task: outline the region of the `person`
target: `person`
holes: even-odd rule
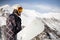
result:
[[[6,27],[5,31],[6,35],[6,40],[17,40],[17,36],[16,36],[18,32],[20,32],[22,28],[21,27],[21,18],[18,16],[21,16],[21,13],[23,9],[20,5],[19,7],[16,7],[13,11],[13,13],[9,15],[6,21]]]

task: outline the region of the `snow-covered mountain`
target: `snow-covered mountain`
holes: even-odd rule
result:
[[[35,36],[35,38],[38,37],[39,38],[39,36],[40,36],[41,39],[39,39],[39,40],[44,40],[45,39],[45,40],[49,40],[49,38],[47,38],[47,37],[50,37],[51,36],[51,40],[60,40],[59,38],[60,38],[60,34],[59,33],[60,33],[60,18],[59,17],[60,17],[60,13],[52,13],[52,12],[51,13],[41,14],[41,13],[35,11],[35,10],[25,10],[24,14],[21,15],[25,15],[26,18],[27,19],[27,21],[25,21],[25,23],[27,22],[28,24],[30,20],[30,24],[29,25],[26,25],[27,28],[24,28],[27,29],[28,31],[24,30],[24,31],[26,31],[26,33],[24,32],[24,34],[26,34],[27,37],[24,37],[23,40],[25,40],[25,39],[28,40],[28,38],[27,37],[30,37],[33,38],[33,40],[38,40],[38,39],[35,39],[33,38]],[[28,34],[30,31],[33,31],[30,34]],[[50,36],[46,36],[47,35],[47,33],[50,35]],[[42,30],[39,30],[40,29],[42,28]],[[36,30],[39,30],[39,31],[36,31]],[[42,35],[42,38],[41,38],[41,35]],[[29,17],[31,17],[31,19]],[[45,25],[47,25],[46,27]],[[31,30],[30,28],[32,28]],[[46,33],[46,31],[48,32]],[[32,35],[30,35],[32,33]],[[43,26],[40,26],[43,25]],[[35,30],[35,33],[34,30]],[[35,34],[33,35],[33,34]],[[40,35],[38,36],[38,35]],[[45,37],[44,36],[45,35]],[[24,21],[24,20],[23,20]],[[36,27],[37,27],[37,28]],[[35,29],[36,28],[36,29]],[[28,29],[29,29],[29,30]],[[48,30],[48,31],[47,30]],[[40,32],[39,32],[40,31]],[[42,32],[41,31],[42,31]],[[51,31],[51,32],[50,31]],[[37,32],[37,33],[36,33]],[[39,32],[39,33],[38,32]],[[41,32],[41,33],[40,33]],[[45,33],[44,32],[45,32]],[[37,33],[38,33],[38,34]],[[43,34],[44,33],[44,34]],[[25,35],[24,36],[25,36]],[[45,37],[46,37],[46,38]],[[43,38],[43,39],[42,39]]]
[[[51,40],[60,40],[59,38],[60,38],[60,18],[59,17],[60,17],[60,13],[53,13],[53,12],[49,12],[49,13],[42,14],[34,10],[29,10],[29,9],[23,9],[23,11],[21,15],[21,19],[22,19],[22,26],[24,26],[24,28],[17,35],[18,40],[48,40],[51,39]],[[1,18],[1,21],[4,21],[3,19],[4,19],[4,17],[6,18],[6,15],[8,15],[11,14],[13,10],[13,8],[12,8],[14,5],[13,6],[9,6],[9,5],[6,6],[5,4],[4,6],[0,7],[0,13],[1,15],[0,15],[1,17],[0,18]],[[5,25],[5,22],[2,22],[3,25]],[[1,16],[3,14],[6,14],[5,16]],[[3,10],[1,10],[3,8]],[[1,22],[0,23],[1,24]],[[3,24],[4,23],[4,24]]]

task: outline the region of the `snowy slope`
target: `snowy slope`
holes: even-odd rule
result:
[[[24,10],[24,12],[23,12],[21,17],[23,22],[21,23],[26,24],[24,26],[26,26],[25,29],[23,29],[24,30],[24,32],[22,33],[23,37],[22,37],[23,40],[28,40],[28,39],[30,40],[29,38],[33,38],[34,36],[37,36],[41,31],[43,32],[42,30],[44,29],[43,27],[44,25],[47,24],[49,28],[51,28],[52,30],[58,31],[58,33],[60,33],[59,29],[60,29],[60,26],[59,25],[60,25],[60,18],[59,17],[60,17],[60,13],[48,13],[48,14],[41,14],[39,12],[37,12],[35,10]],[[39,28],[38,27],[42,28],[42,30],[40,30],[40,32],[38,31],[37,32],[39,32],[37,35],[36,30],[39,30]],[[38,23],[37,24],[35,24],[36,21],[38,21]],[[35,31],[35,33],[34,32],[35,27],[37,27]],[[31,32],[31,29],[30,28],[32,28],[32,32]],[[54,38],[55,36],[53,36],[53,34],[52,35]],[[33,26],[31,27],[31,25]],[[43,25],[42,27],[41,25]],[[32,33],[32,36],[31,33]],[[34,20],[36,20],[34,21]],[[44,23],[42,24],[42,23]],[[32,24],[30,25],[30,24]],[[39,24],[37,25],[37,24]],[[27,31],[25,32],[25,31]],[[38,20],[39,20],[39,21]],[[43,22],[42,21],[43,21]],[[41,22],[42,22],[42,23]],[[33,24],[34,24],[34,25]],[[34,28],[33,27],[34,27]],[[29,30],[28,29],[29,29]],[[30,31],[29,31],[30,30]],[[29,33],[29,34],[28,34]],[[35,34],[36,33],[36,34]],[[19,34],[18,34],[19,35]],[[23,34],[24,34],[24,35]],[[34,34],[34,35],[33,34]],[[60,34],[59,35],[60,35]],[[25,37],[24,37],[25,36]]]

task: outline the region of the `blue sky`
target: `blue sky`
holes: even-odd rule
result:
[[[22,3],[33,4],[45,4],[50,5],[59,6],[60,8],[60,0],[0,0],[0,5],[8,4],[12,5],[18,3],[18,4]]]
[[[0,0],[0,6],[3,5],[7,4],[11,5],[18,4],[22,5],[23,8],[29,9],[36,10],[40,12],[46,12],[44,7],[44,6],[49,8],[47,10],[48,12],[51,11],[50,8],[53,9],[58,9],[59,11],[60,7],[60,0]],[[43,7],[44,9],[40,8]],[[39,8],[39,6],[40,6],[40,7]]]

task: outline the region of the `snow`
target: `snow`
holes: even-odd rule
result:
[[[41,21],[41,20],[36,19],[34,20],[33,20],[31,24],[27,27],[26,27],[19,33],[17,34],[20,35],[21,35],[22,38],[22,40],[29,40],[34,37],[38,34],[40,34],[44,29],[44,25]],[[18,36],[18,40],[19,38],[20,36]],[[23,34],[21,34],[21,33],[22,33]]]
[[[4,17],[0,17],[0,26],[6,25],[6,18]]]

